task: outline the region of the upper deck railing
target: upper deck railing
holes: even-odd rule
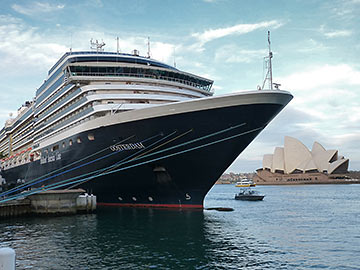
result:
[[[205,85],[187,80],[182,79],[178,78],[163,76],[159,75],[159,76],[149,74],[129,73],[102,73],[98,72],[94,73],[90,72],[71,72],[70,79],[72,75],[73,76],[98,76],[102,77],[104,76],[109,77],[113,76],[118,77],[128,77],[145,78],[156,79],[170,81],[179,83],[191,86],[208,92],[210,91],[212,84],[212,83]]]
[[[90,55],[94,57],[99,56],[114,56],[120,60],[116,62],[121,62],[123,56],[123,60],[127,59],[128,60],[133,59],[133,61],[131,62],[137,63],[141,63],[158,66],[171,69],[173,70],[177,70],[176,68],[149,58],[144,57],[131,54],[122,53],[110,52],[103,52],[86,51],[82,51],[78,52],[68,52],[63,55],[49,71],[48,74],[49,76],[68,56],[85,55]]]

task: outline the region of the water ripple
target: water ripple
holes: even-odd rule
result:
[[[360,263],[357,259],[360,252],[359,242],[360,234],[358,227],[360,212],[359,186],[336,185],[335,186],[257,187],[268,196],[261,202],[240,202],[233,199],[237,188],[227,185],[214,186],[205,201],[205,207],[233,207],[235,212],[162,210],[158,209],[100,208],[95,214],[59,217],[27,218],[0,221],[0,246],[10,246],[16,250],[17,258],[17,269],[147,269],[342,269],[360,269]]]

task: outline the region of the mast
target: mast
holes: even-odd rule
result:
[[[175,51],[175,45],[173,49],[174,51],[173,55],[174,57],[174,66],[176,69],[176,64]]]
[[[147,55],[148,53],[147,57],[150,58],[150,37],[148,37],[148,41],[147,44],[148,50]]]
[[[270,33],[270,31],[268,31],[268,48],[269,52],[268,56],[264,57],[264,61],[267,67],[267,72],[265,78],[263,82],[262,88],[258,88],[260,89],[264,89],[265,85],[265,84],[268,80],[269,84],[269,90],[273,90],[273,86],[272,67],[272,60],[273,54],[271,50]],[[278,88],[278,86],[280,85],[276,85],[277,90]]]
[[[270,89],[273,90],[273,86],[272,69],[272,59],[273,55],[271,51],[270,33],[270,31],[268,31],[268,32],[268,39],[269,55],[269,71],[270,75],[269,73],[270,79]]]

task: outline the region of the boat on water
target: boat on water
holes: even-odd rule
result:
[[[238,187],[255,187],[256,185],[256,184],[253,180],[249,179],[243,179],[240,181],[236,182],[235,186]]]
[[[47,78],[37,90],[34,99],[26,102],[19,108],[17,117],[7,120],[0,132],[1,175],[6,183],[0,196],[0,200],[17,198],[18,194],[33,194],[43,190],[81,188],[97,196],[98,205],[202,208],[204,197],[224,171],[284,107],[293,98],[289,92],[277,89],[259,89],[224,95],[214,96],[211,90],[213,81],[181,70],[148,57],[140,56],[136,50],[131,54],[102,51],[102,44],[97,44],[97,51],[66,52],[49,71]]]
[[[262,194],[261,195],[258,191],[248,188],[244,189],[241,189],[240,192],[235,195],[235,199],[238,200],[256,201],[263,200],[263,198],[266,196]]]

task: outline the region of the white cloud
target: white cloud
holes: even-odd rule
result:
[[[297,51],[303,53],[307,53],[322,52],[331,48],[327,46],[320,42],[313,39],[307,39],[301,46],[297,46]]]
[[[328,38],[329,38],[346,37],[351,35],[352,33],[351,31],[347,30],[336,30],[338,31],[334,31],[325,33],[323,34]]]
[[[350,85],[360,85],[360,72],[347,64],[331,65],[326,64],[326,65],[308,68],[306,68],[301,72],[297,72],[288,76],[284,78],[281,78],[282,84],[285,88],[291,89],[295,89],[303,91],[311,91],[319,89],[319,87],[327,87],[336,85],[340,86],[345,84]]]
[[[325,25],[321,25],[319,31],[321,33],[327,38],[331,38],[344,37],[350,36],[352,35],[352,31],[348,30],[327,30]]]
[[[286,77],[276,79],[282,84],[282,89],[287,89],[293,94],[294,98],[287,106],[270,124],[248,148],[244,152],[232,166],[227,171],[247,168],[246,171],[251,171],[260,167],[262,163],[262,156],[267,153],[272,153],[275,147],[283,145],[283,139],[285,135],[292,136],[300,140],[310,147],[314,141],[318,141],[327,148],[332,149],[338,149],[340,154],[350,159],[350,169],[358,169],[360,162],[360,155],[358,150],[360,145],[360,70],[352,66],[346,64],[326,65],[304,68],[302,72],[296,72]]]
[[[63,9],[66,5],[58,5],[45,2],[39,2],[35,1],[37,2],[29,2],[25,5],[14,4],[10,7],[14,10],[19,13],[30,16],[36,15],[42,13],[46,13],[56,11]]]
[[[11,71],[11,66],[21,70],[22,66],[26,67],[48,65],[54,62],[59,55],[67,49],[63,46],[57,43],[49,42],[49,40],[41,35],[36,28],[27,26],[19,19],[9,16],[0,16],[0,22],[2,23],[0,27],[0,38],[2,41],[0,44],[0,52],[2,56],[2,60],[0,63],[0,67],[8,72]],[[5,20],[11,23],[6,24]]]
[[[356,16],[357,18],[358,14],[360,1],[358,0],[347,0],[343,1],[338,1],[328,2],[332,4],[332,13],[337,17],[342,18],[347,20],[351,20]]]
[[[150,57],[171,65],[173,64],[174,52],[181,51],[181,45],[179,44],[176,45],[174,44],[150,40]],[[119,43],[120,51],[124,53],[129,53],[136,49],[139,51],[141,56],[147,56],[148,53],[147,38],[143,37],[133,37],[129,36],[125,38],[119,37]],[[81,36],[84,41],[90,36],[94,37],[101,36],[106,43],[106,51],[116,51],[117,44],[114,37],[110,35],[99,32],[91,31],[93,32],[85,31],[76,34]],[[79,47],[79,50],[83,50],[85,45],[87,44],[83,44],[83,47]],[[79,43],[81,39],[78,38]]]
[[[160,60],[164,62],[169,63],[173,60],[174,53],[176,46],[172,44],[160,42],[152,42],[151,45],[151,56],[156,59]]]
[[[275,29],[283,25],[279,21],[273,20],[271,21],[266,21],[258,23],[252,24],[238,24],[230,27],[214,29],[210,29],[205,31],[201,33],[193,33],[192,36],[198,40],[197,47],[197,48],[201,50],[203,45],[206,43],[216,39],[231,35],[240,35],[244,34],[263,28],[267,28],[271,27]]]
[[[103,2],[100,0],[87,0],[87,2],[90,6],[94,6],[95,7],[100,8],[104,6]]]
[[[1,15],[0,13],[0,28],[2,28],[7,25],[10,25],[20,23],[22,22],[22,20],[18,18],[8,15]]]
[[[267,50],[251,50],[243,49],[235,45],[226,45],[216,50],[215,56],[215,61],[220,61],[228,63],[249,63],[255,60],[258,61],[263,58],[263,56],[267,54]]]
[[[52,66],[61,55],[68,51],[71,46],[73,50],[85,50],[89,49],[89,42],[90,38],[99,39],[103,39],[106,44],[105,49],[108,51],[116,51],[117,47],[116,39],[114,35],[97,30],[90,31],[82,29],[80,31],[72,32],[59,28],[54,32],[53,36],[41,32],[38,28],[29,26],[22,20],[11,16],[0,15],[0,40],[3,40],[0,44],[0,53],[2,57],[0,64],[0,68],[9,72],[13,71],[17,72],[23,68],[28,69],[35,66],[42,67],[44,71]],[[181,45],[177,45],[161,42],[151,42],[151,56],[156,59],[169,63],[173,62],[174,48],[181,48]],[[147,39],[143,37],[126,36],[128,37],[119,39],[120,51],[126,53],[130,53],[135,49],[139,50],[141,55],[147,55]]]
[[[282,84],[282,89],[289,89],[294,95],[294,99],[290,105],[305,111],[317,119],[311,123],[319,130],[326,129],[336,134],[347,131],[345,127],[344,130],[338,128],[344,123],[351,125],[358,123],[360,128],[360,118],[355,114],[360,106],[360,71],[346,64],[338,65],[327,65],[305,69],[303,72],[299,72],[292,74],[285,78],[278,79]]]
[[[291,118],[291,130],[287,130],[287,135],[294,135],[302,141],[318,141],[338,149],[345,155],[356,162],[360,162],[360,154],[354,153],[353,148],[359,149],[360,138],[359,134],[360,124],[360,70],[346,64],[340,64],[338,65],[326,65],[308,68],[304,68],[304,72],[297,72],[286,77],[278,79],[282,84],[282,88],[290,90],[295,97],[287,107],[291,109],[296,109],[302,112],[308,116],[306,121],[302,121],[301,115]],[[312,133],[300,135],[298,134],[305,130]],[[289,125],[289,118],[282,125]]]

